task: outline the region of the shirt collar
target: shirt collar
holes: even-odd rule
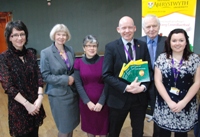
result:
[[[157,45],[158,38],[158,35],[153,39],[154,41]],[[147,43],[151,42],[149,41],[152,40],[152,39],[151,39],[147,36]]]
[[[134,45],[133,39],[130,41],[126,41],[124,38],[121,38],[124,45],[128,45],[126,44],[129,42],[133,45]]]

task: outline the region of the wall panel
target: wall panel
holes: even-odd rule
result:
[[[137,28],[135,35],[136,38],[141,36],[141,0],[125,0],[121,1],[111,0],[52,0],[51,6],[47,6],[47,2],[44,0],[0,0],[0,11],[12,11],[14,20],[20,19],[27,25],[30,34],[29,37],[28,47],[36,48],[39,54],[41,50],[48,46],[52,43],[49,37],[49,33],[53,26],[58,23],[62,23],[67,25],[72,35],[72,38],[69,42],[70,45],[74,47],[76,53],[82,52],[82,41],[86,34],[92,34],[96,36],[100,43],[99,52],[104,52],[105,44],[115,39],[120,37],[116,30],[117,25],[119,20],[122,16],[127,15],[133,17]],[[200,46],[198,46],[200,42],[200,28],[196,26],[194,45],[194,48],[197,53],[200,53]],[[197,10],[197,15],[196,24],[200,24],[200,12],[198,12],[200,9],[200,3],[198,2]]]

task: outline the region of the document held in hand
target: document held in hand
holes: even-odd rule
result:
[[[137,60],[135,61],[131,61],[127,64],[124,63],[122,67],[120,72],[119,77],[129,82],[133,82],[137,76],[138,78],[138,82],[148,82],[150,81],[149,70],[148,65],[148,61]]]

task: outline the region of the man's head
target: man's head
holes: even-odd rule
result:
[[[119,24],[117,28],[117,31],[121,36],[123,38],[127,41],[131,41],[132,40],[134,36],[134,32],[136,31],[136,25],[135,27],[133,19],[127,16],[122,17],[119,21]]]
[[[145,16],[143,20],[142,26],[145,33],[149,38],[153,39],[158,35],[160,27],[160,22],[158,18],[154,15],[148,14],[150,15]]]

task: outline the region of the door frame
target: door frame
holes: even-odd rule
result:
[[[12,12],[0,12],[0,41],[1,45],[0,48],[0,53],[1,53],[6,50],[7,50],[7,46],[5,36],[4,38],[4,33],[5,27],[7,23],[8,22],[12,20]]]

